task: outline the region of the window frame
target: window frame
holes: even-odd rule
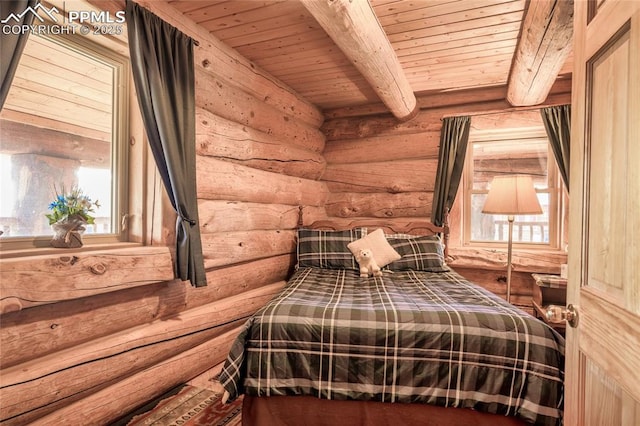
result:
[[[48,34],[39,36],[81,55],[88,56],[94,60],[108,64],[113,70],[113,100],[111,144],[112,180],[111,184],[112,204],[112,232],[108,234],[85,234],[83,238],[85,245],[100,246],[129,242],[130,238],[128,222],[130,207],[130,199],[129,195],[131,166],[128,146],[130,138],[130,123],[133,110],[131,101],[132,96],[129,58],[108,47],[86,36],[67,34],[60,34],[54,35]],[[21,236],[0,238],[0,257],[10,257],[10,252],[16,250],[23,254],[23,250],[36,249],[35,254],[40,254],[44,248],[50,247],[51,236]]]
[[[564,221],[566,193],[546,132],[542,130],[527,134],[526,139],[545,139],[547,148],[547,189],[536,189],[536,193],[549,193],[549,242],[545,243],[512,241],[514,248],[530,250],[561,250],[564,239]],[[462,183],[462,245],[467,247],[492,249],[506,247],[509,241],[479,241],[471,240],[471,199],[474,194],[488,193],[488,189],[484,190],[473,189],[473,152],[474,144],[498,142],[510,139],[506,134],[490,138],[485,136],[475,137],[470,134],[463,172]]]

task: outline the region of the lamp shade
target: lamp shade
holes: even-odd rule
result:
[[[509,175],[494,177],[488,194],[481,213],[496,214],[516,215],[523,214],[539,214],[543,213],[535,191],[531,177],[526,175]]]

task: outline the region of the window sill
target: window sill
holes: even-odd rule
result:
[[[449,258],[447,264],[455,269],[456,267],[465,268],[476,268],[488,270],[502,270],[506,268],[507,264],[507,249],[502,249],[484,248],[476,247],[472,248],[468,247],[450,247],[448,251]],[[560,250],[525,250],[519,249],[512,252],[512,266],[514,271],[560,274],[560,265],[567,263],[567,253]]]
[[[41,249],[19,250],[1,253],[4,258],[0,260],[0,314],[20,310],[34,306],[81,298],[174,279],[173,263],[170,248],[163,246],[144,246],[134,243],[122,243],[103,245],[87,245],[77,249]],[[8,254],[13,256],[4,257]]]
[[[36,256],[57,255],[55,256],[66,255],[74,255],[78,253],[99,252],[135,248],[140,248],[145,247],[139,243],[121,242],[116,243],[105,243],[85,244],[79,248],[74,248],[70,249],[66,248],[42,247],[33,247],[21,249],[5,250],[0,250],[0,259],[5,259],[24,258]],[[148,247],[155,250],[159,247]]]

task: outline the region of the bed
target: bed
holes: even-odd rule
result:
[[[459,275],[446,265],[443,245],[437,235],[417,235],[414,228],[400,234],[388,228],[353,227],[345,230],[327,229],[323,222],[322,229],[298,229],[298,266],[282,291],[249,319],[233,344],[219,378],[229,402],[244,394],[243,424],[259,425],[408,424],[438,424],[511,425],[522,424],[561,425],[563,396],[564,339],[547,325]],[[401,257],[386,264],[381,276],[361,277],[350,246],[364,241],[368,244],[388,244]],[[442,230],[428,226],[429,232]]]

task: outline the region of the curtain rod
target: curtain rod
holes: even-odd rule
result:
[[[449,114],[445,115],[440,118],[441,121],[446,118],[458,117],[463,116],[468,116],[489,115],[500,114],[509,112],[526,111],[537,110],[548,107],[566,105],[570,105],[570,102],[562,101],[564,102],[550,102],[542,104],[531,106],[525,106],[511,107],[499,110],[495,109],[491,109],[486,111],[472,111],[467,113],[463,113]]]

